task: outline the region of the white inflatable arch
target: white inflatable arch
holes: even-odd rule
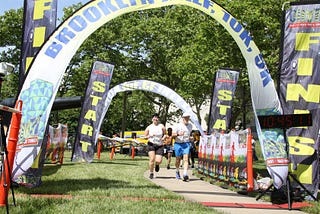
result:
[[[141,90],[156,93],[165,97],[173,102],[179,108],[184,112],[190,113],[190,118],[196,127],[200,132],[203,137],[204,133],[202,128],[196,116],[193,112],[189,104],[179,95],[171,89],[159,83],[153,81],[145,80],[134,80],[119,84],[109,90],[104,106],[105,106],[98,125],[96,133],[99,133],[100,128],[113,98],[117,93],[126,91]],[[97,135],[95,138],[95,144],[98,138]]]
[[[155,8],[173,5],[185,5],[199,10],[215,19],[218,22],[229,32],[239,47],[246,62],[251,89],[251,94],[254,112],[258,114],[281,114],[281,109],[280,104],[274,84],[261,54],[249,34],[235,18],[219,5],[213,1],[209,0],[95,0],[88,3],[81,8],[61,24],[45,43],[38,53],[28,71],[28,73],[18,98],[23,101],[22,114],[23,114],[20,129],[19,137],[13,170],[13,179],[22,174],[31,166],[40,150],[44,136],[45,130],[53,102],[66,69],[73,56],[84,41],[96,30],[104,24],[117,17],[130,12]],[[263,135],[257,119],[256,121],[259,137],[261,143],[276,140],[274,139],[267,139],[275,135]]]

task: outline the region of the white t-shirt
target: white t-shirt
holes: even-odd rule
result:
[[[156,125],[155,124],[151,124],[151,126],[150,124],[148,128],[149,130],[149,136],[148,141],[152,143],[157,145],[161,145],[163,144],[162,139],[163,135],[164,135],[162,127],[164,127],[160,124]]]
[[[180,143],[190,142],[190,137],[192,130],[192,126],[189,122],[186,126],[185,124],[181,122],[182,123],[177,124],[177,125],[174,129],[173,131],[176,133],[180,133],[180,131],[184,132],[184,133],[181,137],[180,135],[175,138],[175,142]]]

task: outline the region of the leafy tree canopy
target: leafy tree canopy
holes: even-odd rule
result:
[[[137,79],[146,79],[158,82],[169,87],[185,98],[190,105],[194,107],[200,121],[200,111],[204,106],[209,104],[212,94],[212,86],[215,72],[220,68],[232,68],[240,71],[241,73],[233,109],[233,121],[241,119],[251,120],[250,107],[251,102],[248,79],[246,72],[246,64],[238,47],[227,31],[212,18],[195,9],[184,6],[170,6],[161,8],[130,13],[117,18],[107,23],[91,35],[82,45],[70,62],[58,93],[57,97],[84,96],[85,91],[92,63],[98,59],[114,64],[115,68],[110,88],[126,81]],[[284,1],[272,0],[267,1],[257,0],[247,0],[241,1],[230,0],[226,1],[217,1],[227,10],[249,31],[251,36],[263,55],[273,78],[276,79],[278,75],[278,60],[280,44],[281,18],[282,14],[281,7]],[[162,123],[175,121],[176,116],[181,112],[169,112],[170,101],[156,94],[140,91],[135,91],[128,94],[120,93],[114,99],[104,120],[102,131],[107,134],[120,131],[122,122],[124,100],[127,95],[126,122],[126,130],[144,129],[151,122],[150,115],[155,112],[160,113]],[[23,9],[7,11],[0,19],[0,47],[7,47],[1,52],[0,60],[19,65],[22,33],[22,25]],[[60,120],[53,123],[60,122],[66,123],[75,128],[77,125],[80,109],[72,109],[53,113],[52,120]],[[17,73],[7,76],[2,92],[2,98],[17,96]],[[78,4],[64,9],[64,19],[71,15],[82,4]]]

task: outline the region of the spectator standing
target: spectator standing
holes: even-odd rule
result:
[[[190,150],[190,144],[191,138],[192,126],[189,122],[190,118],[190,116],[187,112],[182,115],[182,119],[180,123],[174,128],[174,132],[173,136],[175,136],[174,150],[176,158],[176,164],[175,162],[176,168],[176,179],[181,179],[179,170],[180,164],[181,159],[183,159],[183,181],[187,181],[189,180],[188,173],[188,161]]]
[[[165,131],[165,128],[163,124],[159,123],[159,115],[155,113],[152,117],[152,124],[149,125],[146,129],[144,135],[146,136],[144,137],[148,139],[148,149],[149,163],[149,167],[150,173],[149,178],[152,179],[154,178],[154,169],[157,173],[160,169],[160,166],[164,152],[164,147],[163,143]]]

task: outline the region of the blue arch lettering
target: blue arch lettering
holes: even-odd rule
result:
[[[95,7],[89,7],[89,8],[85,10],[83,14],[87,20],[91,22],[95,22],[101,18],[101,14],[99,10]]]
[[[154,4],[155,3],[154,0],[141,0],[141,3],[145,5],[146,4]]]
[[[130,5],[132,6],[136,6],[137,4],[138,3],[134,0],[130,0]]]
[[[200,0],[188,0],[186,1],[193,2],[195,4],[202,6],[201,5],[203,4],[198,1]]]
[[[46,49],[45,54],[46,55],[54,59],[57,55],[62,49],[63,46],[62,45],[55,42],[51,43],[53,44],[49,44],[51,45]]]
[[[203,6],[207,9],[210,7],[212,7],[214,4],[215,3],[209,0],[204,0]]]
[[[230,20],[230,27],[236,32],[240,32],[241,31],[243,27],[242,26],[236,19],[232,18]]]
[[[105,15],[108,15],[113,12],[115,12],[119,9],[116,6],[112,5],[110,1],[106,0],[104,1],[102,1],[98,2],[98,5],[101,10],[102,10]]]
[[[57,40],[65,44],[67,44],[71,39],[75,37],[75,33],[71,31],[67,28],[63,28],[61,32],[60,32],[58,36],[55,37]]]
[[[74,31],[79,32],[83,31],[87,26],[87,24],[86,20],[82,17],[78,15],[79,16],[74,17],[69,23],[69,25]]]
[[[124,3],[123,2],[122,0],[118,0],[116,1],[120,9],[126,8],[130,6],[129,5]]]

